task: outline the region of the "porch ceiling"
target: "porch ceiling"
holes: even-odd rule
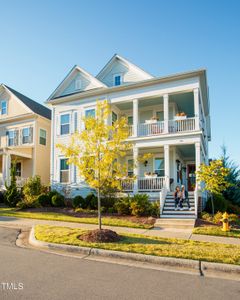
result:
[[[176,147],[178,151],[180,151],[181,154],[183,158],[192,159],[190,160],[195,160],[195,149],[194,145],[179,145]]]
[[[177,104],[179,111],[182,111],[186,113],[188,117],[193,117],[194,115],[194,97],[192,92],[188,93],[185,93],[170,95],[169,99],[171,103],[172,102],[173,102]]]

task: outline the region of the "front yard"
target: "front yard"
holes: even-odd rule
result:
[[[13,208],[7,208],[3,207],[5,208],[0,208],[0,216],[4,216],[20,218],[24,218],[44,220],[49,220],[66,222],[70,222],[90,224],[98,224],[98,220],[96,214],[78,213],[74,212],[74,210],[70,209],[55,209],[55,211],[47,211],[48,209],[37,209],[20,210]],[[102,225],[112,226],[127,227],[136,228],[149,229],[153,227],[155,220],[154,218],[150,218],[125,216],[113,216],[107,215],[102,217]]]
[[[120,242],[112,243],[91,243],[80,240],[78,237],[87,231],[84,230],[65,227],[50,226],[44,225],[39,225],[35,227],[35,235],[38,240],[54,243],[73,245],[78,246],[98,248],[110,250],[128,252],[145,254],[158,256],[191,259],[213,262],[226,263],[240,265],[240,246],[236,245],[231,245],[192,241],[180,239],[150,237],[141,235],[127,234],[121,234],[121,238]]]
[[[226,232],[222,231],[222,227],[220,226],[206,226],[204,227],[197,227],[193,229],[193,233],[196,234],[207,235],[220,236],[227,237],[240,238],[240,230],[238,229],[232,229],[228,232]]]

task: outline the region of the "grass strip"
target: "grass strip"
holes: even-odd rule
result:
[[[240,230],[238,229],[231,229],[231,231],[227,232],[222,231],[222,227],[212,226],[206,226],[204,227],[198,227],[193,229],[193,233],[195,234],[208,235],[218,236],[227,237],[240,238]]]
[[[86,230],[64,227],[41,225],[37,225],[35,228],[35,235],[38,240],[54,243],[88,247],[99,248],[109,250],[128,252],[167,257],[171,257],[188,259],[201,260],[211,262],[227,263],[230,264],[240,265],[240,245],[235,245],[220,244],[209,242],[203,242],[180,239],[167,238],[151,237],[141,235],[129,234],[121,234],[122,240],[116,243],[91,243],[79,240],[78,236],[87,231]]]

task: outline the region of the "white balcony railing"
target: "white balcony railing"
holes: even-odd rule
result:
[[[162,120],[161,122],[147,123],[140,123],[138,126],[138,136],[145,136],[158,135],[163,133],[164,131],[164,123]]]
[[[199,119],[194,117],[193,118],[189,118],[174,120],[169,120],[168,125],[168,132],[169,134],[174,133],[189,132],[197,130],[196,129],[196,123]],[[159,121],[161,122],[142,123],[138,124],[137,129],[138,130],[137,135],[139,137],[152,136],[156,135],[160,135],[164,133],[164,121]],[[129,125],[129,137],[133,137],[133,125]]]
[[[183,132],[194,131],[195,129],[196,118],[192,117],[194,118],[188,118],[180,120],[170,120],[169,123],[169,133],[174,133]]]

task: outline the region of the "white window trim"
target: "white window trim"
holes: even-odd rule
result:
[[[8,131],[8,146],[10,147],[14,146],[14,144],[15,134],[13,134],[13,145],[9,145],[9,139],[10,141],[9,135],[10,137],[10,132],[16,133],[15,132],[15,129],[11,129],[9,130]]]
[[[24,129],[28,129],[29,134],[28,137],[30,137],[30,127],[32,126],[24,126],[26,127],[22,127],[21,130],[21,145],[32,144],[30,142],[26,143],[23,143],[23,139],[24,135],[23,137],[23,131]]]
[[[59,113],[59,136],[61,137],[71,135],[71,118],[72,120],[71,116],[72,112],[66,111],[68,112],[63,112]],[[62,126],[61,121],[61,116],[64,115],[69,115],[69,123],[64,123],[64,125],[69,124],[69,133],[63,134],[61,134],[61,124]]]
[[[69,166],[68,171],[69,172],[68,177],[68,182],[61,182],[61,160],[66,159],[67,159],[66,157],[62,156],[60,158],[59,156],[58,162],[59,170],[59,174],[58,179],[59,177],[59,183],[62,184],[70,184],[71,182],[71,175],[70,168],[70,164],[67,166]]]
[[[86,117],[86,111],[91,110],[95,110],[95,116],[96,114],[96,106],[92,106],[90,107],[85,107],[84,110],[84,117]]]
[[[80,78],[76,78],[78,79],[75,79],[75,90],[81,90],[82,88],[82,80]]]
[[[123,73],[116,73],[118,74],[113,74],[113,86],[121,86],[123,83],[123,78],[124,80]],[[115,78],[118,77],[120,76],[120,85],[115,85]]]
[[[38,141],[39,145],[43,146],[47,146],[47,130],[43,128],[39,128],[39,140]],[[40,131],[43,130],[46,132],[46,144],[44,145],[40,143],[40,139],[41,135],[40,137]]]
[[[6,100],[1,100],[0,103],[0,115],[7,115],[8,113],[8,101]],[[6,104],[6,113],[4,114],[2,114],[2,103],[5,102]]]

